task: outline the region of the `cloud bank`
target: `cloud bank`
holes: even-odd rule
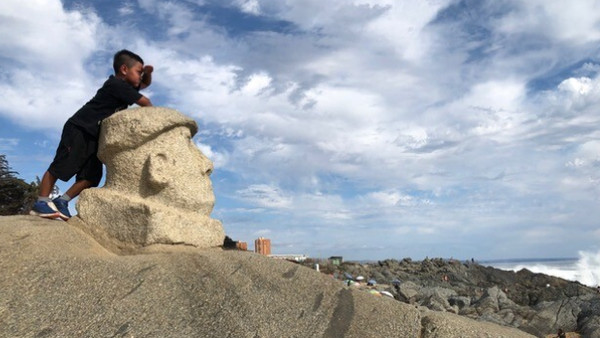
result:
[[[217,199],[216,214],[232,237],[249,241],[266,233],[272,240],[275,252],[306,253],[313,256],[341,255],[356,259],[439,256],[496,258],[576,256],[579,249],[596,250],[600,238],[597,230],[600,150],[598,102],[600,98],[598,50],[600,13],[594,0],[567,5],[559,1],[422,1],[417,3],[408,1],[221,1],[109,1],[90,5],[69,1],[17,2],[11,0],[0,5],[2,39],[1,46],[0,118],[28,131],[41,131],[56,140],[63,122],[87,101],[110,72],[110,59],[113,52],[125,47],[137,52],[155,68],[154,82],[147,93],[156,104],[173,107],[197,119],[202,129],[195,142],[215,163],[213,182]],[[3,137],[2,146],[16,153],[14,137]]]

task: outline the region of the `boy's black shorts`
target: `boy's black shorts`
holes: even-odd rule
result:
[[[102,164],[97,157],[97,152],[98,142],[96,138],[88,134],[72,123],[67,122],[63,129],[61,139],[55,157],[48,170],[53,176],[63,181],[67,181],[77,174],[76,181],[84,180],[88,180],[92,182],[92,186],[97,186],[102,178]]]

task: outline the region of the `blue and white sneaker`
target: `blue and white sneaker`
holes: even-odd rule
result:
[[[68,202],[64,200],[59,198],[55,198],[52,202],[56,207],[58,210],[58,217],[65,221],[69,220],[71,217],[71,215],[68,208]]]
[[[54,219],[60,217],[60,216],[58,211],[52,202],[36,201],[33,206],[31,212],[30,210],[30,215],[39,216],[45,218]]]

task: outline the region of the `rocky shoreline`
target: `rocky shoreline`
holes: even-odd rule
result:
[[[321,272],[345,281],[349,285],[371,291],[382,291],[393,296],[396,300],[437,311],[454,313],[476,320],[485,321],[516,328],[539,337],[555,336],[558,329],[570,332],[576,332],[585,337],[600,337],[600,294],[597,290],[578,283],[559,278],[537,273],[524,269],[517,272],[502,270],[472,262],[462,262],[457,260],[431,259],[416,261],[406,258],[402,260],[389,259],[372,263],[362,264],[354,262],[344,262],[338,265],[326,260],[307,260],[302,264],[313,267],[318,263]]]

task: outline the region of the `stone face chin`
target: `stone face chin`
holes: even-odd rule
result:
[[[103,188],[97,189],[88,189],[81,194],[77,207],[80,224],[94,227],[95,232],[100,231],[104,232],[103,239],[110,239],[117,242],[120,247],[126,246],[141,247],[157,244],[185,244],[203,248],[219,246],[223,244],[224,232],[220,222],[207,216],[201,214],[168,207],[139,198],[122,196]]]
[[[203,248],[221,246],[225,237],[221,222],[210,217],[215,201],[209,176],[213,168],[212,162],[196,147],[191,138],[197,131],[196,123],[175,110],[155,107],[146,107],[126,110],[115,114],[103,121],[100,135],[98,156],[107,167],[106,185],[101,188],[93,188],[83,191],[76,206],[78,213],[79,226],[102,242],[110,241],[119,247],[143,247],[155,244],[185,244]]]

